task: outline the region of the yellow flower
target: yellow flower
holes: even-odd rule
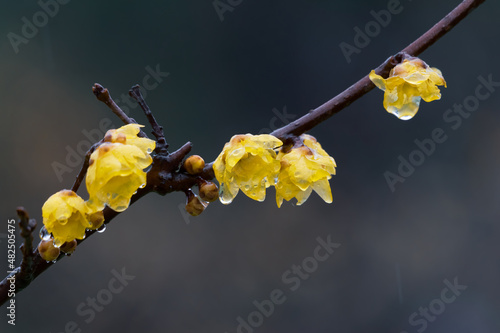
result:
[[[155,141],[145,138],[138,138],[140,125],[135,124],[131,124],[121,127],[120,129],[108,131],[105,137],[105,142],[98,147],[92,154],[90,158],[86,179],[86,183],[89,196],[89,206],[96,211],[104,209],[105,203],[114,210],[120,212],[125,210],[129,206],[131,197],[136,192],[138,188],[146,186],[146,181],[147,173],[143,170],[152,164],[152,159],[150,153],[155,149]]]
[[[67,242],[73,241],[75,239],[83,239],[85,235],[85,231],[92,226],[87,219],[88,208],[84,200],[71,190],[63,190],[52,195],[44,204],[42,208],[43,223],[48,232],[53,234],[54,240],[54,244],[58,247]]]
[[[150,154],[154,150],[156,145],[155,141],[137,136],[140,131],[140,129],[144,125],[134,124],[129,124],[123,126],[118,129],[114,129],[108,130],[105,136],[104,141],[106,142],[128,144],[126,145],[132,145],[138,147],[142,152]]]
[[[236,135],[231,138],[230,142],[226,143],[223,150],[214,163],[213,167],[215,175],[220,184],[220,201],[225,204],[230,204],[240,189],[249,197],[258,201],[264,201],[266,193],[266,188],[274,184],[280,168],[280,163],[276,159],[276,154],[273,149],[282,145],[282,141],[273,136],[265,134],[255,136],[250,134],[244,135]]]
[[[282,205],[283,199],[288,201],[293,198],[297,198],[297,205],[300,205],[308,199],[313,189],[326,203],[332,203],[332,198],[331,189],[328,181],[335,172],[336,162],[322,148],[315,138],[309,135],[304,134],[300,137],[305,145],[293,149],[286,153],[280,152],[277,157],[281,164],[281,168],[276,185],[276,197],[278,208]]]
[[[383,104],[385,109],[404,121],[412,118],[417,113],[421,99],[427,102],[441,99],[441,94],[438,85],[446,87],[446,83],[440,70],[436,68],[430,68],[425,62],[418,58],[405,59],[405,60],[393,68],[390,72],[389,77],[385,79],[378,75],[372,70],[369,75],[370,80],[380,89],[385,91]]]

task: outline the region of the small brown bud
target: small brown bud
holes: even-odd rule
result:
[[[208,202],[212,202],[217,200],[219,196],[219,190],[216,184],[212,182],[203,182],[199,187],[199,195],[201,199]]]
[[[99,228],[103,225],[104,221],[104,218],[103,211],[100,211],[93,213],[90,215],[88,217],[89,222],[92,224],[89,228],[90,230],[94,230]]]
[[[112,134],[113,134],[112,130],[108,130],[105,135],[103,141],[106,142],[111,143],[112,141]]]
[[[60,247],[60,249],[61,251],[66,254],[72,254],[75,250],[78,244],[76,240],[72,240],[74,241],[66,242]]]
[[[188,173],[194,175],[198,174],[202,172],[205,165],[205,161],[204,160],[201,156],[197,155],[192,155],[185,160],[184,164],[184,168],[186,169]]]
[[[208,204],[200,200],[201,199],[197,196],[191,191],[189,191],[187,202],[185,208],[188,213],[193,216],[197,216],[201,214],[205,209]]]
[[[53,243],[53,239],[49,239],[47,240],[43,240],[39,243],[38,248],[39,253],[42,258],[47,261],[52,261],[58,258],[58,257],[60,253],[60,249],[54,246]]]

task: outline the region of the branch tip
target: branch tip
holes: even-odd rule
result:
[[[152,134],[156,137],[157,145],[156,151],[163,154],[167,155],[168,153],[167,149],[168,145],[165,138],[163,127],[159,125],[154,116],[152,112],[146,102],[141,92],[139,85],[134,85],[129,91],[129,95],[136,100],[145,114],[149,122],[152,127]]]

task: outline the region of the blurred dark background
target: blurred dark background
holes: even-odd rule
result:
[[[326,205],[315,193],[301,208],[288,203],[278,210],[272,188],[265,203],[254,202],[240,193],[230,206],[214,203],[199,217],[188,219],[182,211],[185,195],[179,192],[163,197],[152,194],[134,205],[109,225],[106,231],[84,242],[72,257],[63,260],[36,279],[29,288],[16,296],[16,326],[7,325],[5,305],[1,317],[1,332],[77,332],[71,321],[83,332],[238,332],[238,317],[257,321],[256,328],[240,328],[239,332],[500,332],[499,318],[500,160],[500,91],[495,91],[455,129],[442,118],[446,111],[476,93],[480,76],[500,82],[498,2],[489,0],[420,57],[442,71],[449,85],[440,101],[422,104],[416,118],[404,122],[387,113],[382,106],[383,92],[375,90],[310,132],[337,161],[337,174],[331,181],[335,202]],[[375,13],[388,8],[387,0],[359,1],[234,1],[220,19],[212,1],[88,1],[61,3],[57,13],[45,20],[37,1],[3,2],[0,17],[0,108],[2,116],[1,212],[0,245],[2,278],[7,270],[7,219],[15,217],[15,208],[23,205],[42,226],[41,207],[50,194],[71,186],[78,170],[66,162],[68,151],[82,149],[88,140],[84,132],[98,133],[101,120],[112,119],[114,127],[121,124],[90,91],[94,82],[102,83],[139,123],[147,123],[139,108],[131,106],[120,96],[158,67],[160,82],[147,92],[147,101],[165,130],[172,150],[189,140],[195,145],[193,151],[211,162],[233,134],[264,132],[282,124],[275,113],[299,116],[331,98],[419,36],[455,7],[460,1],[401,1],[400,10],[347,62],[338,44],[345,42],[354,46],[355,26],[363,30]],[[435,128],[441,128],[448,138],[392,192],[383,174],[387,171],[397,173],[400,155],[406,159],[418,148],[413,141],[428,139]],[[292,292],[281,275],[313,254],[319,237],[328,238],[342,245]],[[254,302],[268,300],[273,289],[283,290],[286,300],[268,317],[256,314]],[[121,269],[135,278],[109,300],[108,284]],[[40,27],[14,48],[9,40],[13,33],[22,37],[23,18],[32,23],[35,16]],[[448,305],[442,301],[442,291],[455,280],[468,287]],[[77,308],[88,310],[87,298],[99,296],[106,304],[94,316],[78,314]],[[64,165],[71,171],[56,176],[53,163]],[[428,319],[421,312],[430,307]]]

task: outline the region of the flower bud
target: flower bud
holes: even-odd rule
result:
[[[212,202],[217,200],[219,195],[218,194],[219,190],[216,184],[212,182],[203,182],[203,183],[199,185],[199,195],[201,199],[208,202]]]
[[[57,259],[60,253],[60,249],[54,246],[53,242],[53,238],[48,240],[43,240],[39,243],[38,248],[39,253],[42,258],[47,261],[52,261]]]
[[[103,211],[98,211],[93,213],[88,216],[88,219],[91,224],[91,225],[89,228],[90,230],[94,230],[99,228],[103,225],[104,221],[104,218]]]
[[[78,244],[76,240],[72,240],[74,241],[65,242],[60,248],[60,250],[64,253],[68,255],[72,254],[75,250]]]
[[[197,155],[192,155],[185,160],[184,164],[184,168],[186,169],[188,173],[194,175],[198,174],[202,172],[205,165],[205,161],[204,160],[201,156]]]
[[[187,202],[185,208],[188,213],[193,216],[197,216],[201,214],[205,209],[208,204],[209,203],[207,203],[203,201],[191,191],[189,191]]]

